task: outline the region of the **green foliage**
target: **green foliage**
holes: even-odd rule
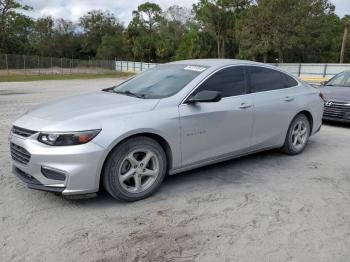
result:
[[[5,53],[5,52],[10,53],[12,52],[21,53],[29,52],[29,47],[27,37],[30,33],[31,28],[33,23],[32,19],[18,12],[18,10],[30,10],[31,7],[21,4],[17,1],[13,0],[0,0],[0,52]]]
[[[236,17],[241,11],[245,9],[249,6],[250,2],[249,0],[200,0],[198,4],[193,5],[195,16],[198,21],[203,28],[216,39],[217,49],[217,58],[224,58],[226,49],[225,45],[230,38],[234,38],[234,34],[232,34],[232,31],[235,26],[236,21]]]
[[[30,35],[33,49],[34,49],[36,53],[42,56],[50,56],[50,55],[54,49],[54,19],[51,17],[43,17],[34,21],[32,34]]]
[[[95,56],[97,52],[99,46],[104,36],[111,36],[118,32],[122,31],[123,29],[122,25],[119,22],[115,16],[107,12],[103,12],[100,10],[94,10],[87,13],[87,14],[80,18],[80,25],[83,29],[82,40],[82,51],[87,55],[91,56]]]
[[[21,4],[20,0],[0,0],[0,53],[30,54],[60,57],[118,59],[131,59],[156,62],[164,62],[181,59],[218,57],[225,58],[240,58],[268,62],[338,62],[344,34],[349,39],[350,15],[340,19],[334,12],[335,6],[328,0],[200,0],[189,9],[175,5],[163,11],[157,3],[146,2],[140,5],[132,12],[132,19],[126,27],[122,25],[114,14],[97,10],[92,10],[80,18],[78,24],[61,18],[56,20],[51,17],[31,18],[23,14],[22,10],[30,10],[31,8]],[[345,37],[343,57],[345,62],[350,62],[350,40]]]
[[[112,35],[107,35],[103,36],[101,43],[98,48],[96,57],[103,59],[108,59],[112,60],[115,58],[127,53],[127,44],[126,39],[121,29],[120,31]]]
[[[321,0],[306,0],[302,1],[286,0],[259,0],[256,5],[251,6],[242,13],[237,30],[237,34],[240,42],[239,44],[240,48],[239,57],[249,59],[261,59],[272,62],[277,58],[279,62],[288,61],[311,61],[318,62],[322,60],[320,56],[322,52],[334,48],[332,45],[337,44],[332,42],[338,33],[334,26],[340,26],[333,12],[335,7],[327,1]]]
[[[194,58],[212,58],[216,56],[215,40],[209,33],[198,30],[196,27],[192,27],[191,29],[186,32],[183,36],[179,46],[176,52],[175,59],[176,60],[189,59]]]
[[[128,34],[133,45],[132,52],[134,58],[137,59],[152,61],[156,61],[157,57],[157,48],[156,44],[159,39],[159,27],[162,20],[163,19],[161,15],[162,10],[158,5],[154,3],[147,2],[138,6],[137,10],[133,11],[133,18],[129,25],[128,30]]]

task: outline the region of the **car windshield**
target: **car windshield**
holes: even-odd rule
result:
[[[342,73],[341,73],[335,76],[326,83],[327,86],[339,86],[350,87],[350,73],[344,73],[346,72]]]
[[[122,94],[129,95],[141,98],[163,98],[171,96],[178,92],[191,81],[208,68],[201,66],[186,65],[172,64],[167,64],[165,65],[161,65],[146,71],[128,80],[113,88],[112,87],[112,91],[118,93]]]

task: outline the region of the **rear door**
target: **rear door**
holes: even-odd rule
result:
[[[211,90],[221,92],[223,98],[218,102],[188,104],[185,102],[179,106],[181,129],[181,137],[182,159],[183,166],[207,160],[215,159],[227,154],[238,153],[247,151],[250,145],[253,118],[251,97],[247,92],[247,81],[245,68],[240,66],[231,66],[222,69],[213,74],[200,85],[189,97],[193,96],[199,92],[205,90]]]
[[[252,149],[256,150],[264,148],[272,147],[283,144],[286,132],[292,119],[300,106],[298,103],[298,82],[289,76],[277,70],[261,66],[249,66],[249,84],[251,89],[253,105],[254,105],[254,119],[252,139]]]

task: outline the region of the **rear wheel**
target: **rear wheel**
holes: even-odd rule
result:
[[[281,149],[284,152],[291,155],[295,155],[301,153],[304,149],[308,141],[310,133],[310,123],[307,117],[303,114],[298,114],[293,120],[289,128],[284,145]]]
[[[126,201],[136,201],[147,197],[154,193],[159,187],[165,176],[167,163],[165,153],[162,147],[155,141],[147,137],[136,137],[126,141],[119,145],[112,151],[105,164],[102,181],[105,188],[109,193],[110,195],[119,200]]]

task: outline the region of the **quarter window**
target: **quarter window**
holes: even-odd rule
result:
[[[200,86],[192,95],[194,95],[201,91],[207,90],[220,92],[222,97],[227,97],[241,95],[246,93],[246,84],[245,71],[243,67],[239,66],[235,66],[233,67],[228,67],[221,70],[215,73],[206,80]]]
[[[254,66],[250,67],[250,79],[253,93],[254,92],[260,92],[274,90],[278,89],[282,89],[286,87],[286,82],[281,72],[272,69],[261,67]]]
[[[298,84],[298,82],[290,76],[286,75],[288,74],[280,73],[284,76],[285,80],[285,83],[287,88],[297,86]]]

